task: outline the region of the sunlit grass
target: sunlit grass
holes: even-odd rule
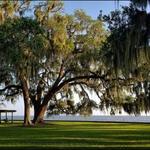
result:
[[[27,148],[46,149],[52,148],[59,149],[84,149],[82,148],[91,149],[95,149],[99,148],[112,149],[138,149],[136,148],[145,149],[150,149],[150,124],[142,124],[120,123],[103,123],[81,122],[52,122],[43,126],[26,127],[22,127],[21,123],[9,124],[0,124],[0,148],[13,149],[18,149],[22,148],[23,149]]]

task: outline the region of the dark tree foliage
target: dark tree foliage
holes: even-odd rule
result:
[[[117,110],[121,111],[122,107],[128,114],[139,114],[144,111],[147,113],[150,109],[149,85],[150,83],[149,77],[150,49],[150,14],[146,11],[146,7],[150,2],[146,0],[140,1],[133,0],[130,5],[122,8],[122,10],[117,10],[110,13],[111,15],[103,16],[103,20],[107,22],[110,33],[105,44],[104,43],[103,51],[104,61],[106,65],[109,69],[111,73],[110,74],[111,78],[116,76],[116,84],[115,86],[118,97],[114,97],[114,91],[112,91],[110,86],[109,86],[108,90],[105,94],[101,104],[101,108],[105,107],[110,108],[115,111]],[[120,78],[123,78],[122,82],[119,82]],[[110,85],[113,83],[108,83]],[[122,92],[125,91],[125,93]]]

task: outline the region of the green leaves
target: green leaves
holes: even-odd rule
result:
[[[20,18],[16,19],[12,19],[6,20],[4,24],[0,26],[0,40],[4,42],[0,44],[1,48],[0,54],[1,53],[3,53],[5,60],[5,61],[9,66],[9,63],[13,65],[14,68],[18,68],[16,74],[23,72],[27,75],[28,74],[29,75],[30,74],[29,69],[33,63],[38,66],[39,60],[37,59],[42,58],[43,58],[43,55],[41,55],[43,52],[48,46],[48,41],[44,38],[43,29],[36,20],[34,20],[27,18]]]
[[[41,105],[47,94],[50,95],[48,101],[58,100],[59,95],[61,95],[61,100],[59,104],[60,112],[65,109],[66,113],[75,113],[75,106],[72,101],[74,97],[74,93],[78,94],[82,99],[86,98],[88,108],[87,111],[90,115],[94,106],[94,102],[88,101],[89,99],[88,92],[85,91],[89,89],[97,90],[97,80],[90,80],[90,76],[99,72],[99,65],[102,64],[100,57],[100,53],[102,45],[106,38],[106,33],[104,28],[102,22],[98,20],[94,20],[83,11],[78,9],[73,15],[68,15],[60,13],[62,6],[62,2],[47,1],[40,3],[33,7],[35,16],[31,19],[22,12],[29,10],[29,4],[27,0],[27,3],[20,6],[25,5],[25,9],[19,9],[20,3],[13,3],[13,12],[12,17],[6,17],[0,26],[0,55],[3,56],[4,62],[7,67],[13,70],[13,76],[18,83],[22,82],[23,78],[26,78],[29,82],[28,89],[30,97],[36,99]],[[77,85],[81,88],[78,92]],[[53,104],[49,108],[55,108]],[[81,96],[81,91],[85,93]],[[2,17],[0,11],[0,17]],[[48,93],[52,91],[52,94]],[[40,86],[42,82],[42,87]]]
[[[108,71],[109,68],[108,77],[110,80],[106,87],[107,89],[103,94],[102,98],[101,108],[112,108],[113,112],[114,112],[123,108],[127,113],[132,114],[139,114],[144,111],[147,113],[149,110],[149,92],[148,88],[149,82],[149,74],[150,70],[146,67],[149,66],[149,35],[149,24],[148,22],[149,14],[145,9],[148,4],[148,0],[139,1],[133,0],[130,6],[123,7],[121,11],[117,11],[111,12],[109,16],[104,16],[103,19],[108,23],[108,27],[110,31],[110,34],[104,44],[102,52],[103,59]],[[114,79],[117,83],[115,86],[112,79]],[[122,80],[121,82],[120,77]]]

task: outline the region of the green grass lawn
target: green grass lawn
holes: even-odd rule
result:
[[[46,125],[33,127],[23,127],[20,123],[8,124],[0,124],[0,150],[3,149],[32,149],[34,148],[39,149],[77,149],[134,149],[150,149],[150,124],[142,124],[120,123],[104,123],[82,122],[52,122]]]

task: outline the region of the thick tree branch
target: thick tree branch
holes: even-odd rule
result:
[[[16,88],[17,90],[21,89],[21,86],[19,85],[7,85],[9,86],[4,87],[6,88],[0,89],[0,92],[5,92],[3,91],[9,90],[13,88]]]
[[[58,76],[52,87],[53,88],[54,88],[59,84],[62,79],[63,74],[64,62],[62,62],[60,67]]]
[[[84,76],[79,76],[72,78],[66,80],[61,83],[57,88],[60,89],[65,85],[73,81],[82,80],[83,79],[87,80],[92,79],[99,79],[104,80],[104,77],[103,76],[93,75],[88,75]]]
[[[86,82],[82,81],[75,81],[68,84],[71,86],[77,85],[81,85],[80,84],[88,86],[88,84]]]
[[[91,75],[87,75],[85,76],[79,76],[75,77],[65,80],[56,87],[55,88],[51,88],[45,96],[44,98],[43,105],[47,105],[47,104],[53,95],[62,88],[62,87],[71,82],[74,81],[85,79],[85,80],[94,79],[99,79],[104,80],[104,77],[102,76]]]
[[[6,94],[6,97],[12,97],[20,93],[18,92],[20,91],[16,91],[8,94]]]
[[[96,79],[100,79],[102,81],[107,82],[115,80],[125,81],[127,79],[119,78],[109,79],[105,76],[107,75],[99,75],[93,74],[91,75],[79,76],[68,79],[65,80],[58,85],[50,89],[47,94],[46,94],[44,98],[43,105],[47,104],[53,95],[57,92],[64,86],[67,84],[68,84],[75,81],[83,80]]]

